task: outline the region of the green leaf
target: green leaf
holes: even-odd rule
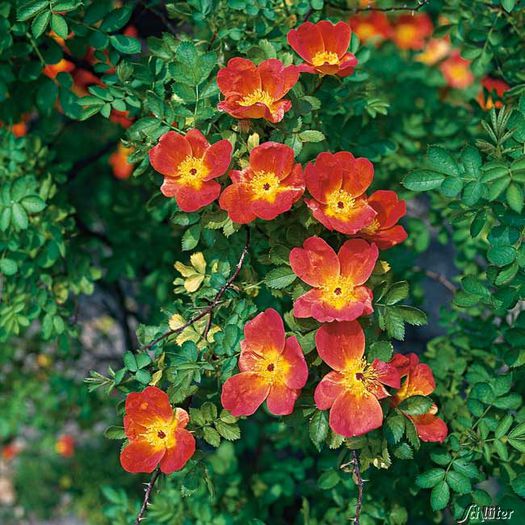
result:
[[[474,479],[478,478],[479,474],[477,467],[473,464],[464,459],[456,459],[452,464],[453,469],[460,473],[469,478]]]
[[[389,289],[384,299],[385,304],[389,305],[393,305],[400,301],[408,296],[409,292],[409,286],[406,281],[402,281],[393,284]]]
[[[394,444],[398,443],[403,435],[405,428],[405,417],[401,415],[395,415],[391,417],[388,417],[385,421],[385,430],[387,439]]]
[[[522,473],[517,476],[511,481],[511,485],[516,494],[518,494],[520,497],[525,498],[525,473]]]
[[[468,205],[471,206],[478,202],[481,197],[482,197],[483,193],[483,186],[479,181],[468,182],[465,187],[463,193],[463,202]]]
[[[101,24],[100,29],[105,32],[113,32],[118,30],[124,27],[128,22],[131,16],[133,9],[129,6],[124,6],[124,7],[110,11]]]
[[[11,207],[7,207],[3,209],[3,210],[0,214],[0,230],[2,231],[6,231],[9,227],[11,223],[12,214],[12,210]]]
[[[24,21],[30,19],[45,8],[49,7],[49,0],[29,0],[20,7],[17,12],[17,19],[20,21]]]
[[[123,359],[124,365],[128,370],[132,372],[136,372],[138,369],[137,361],[135,355],[131,352],[127,351],[124,355]]]
[[[431,496],[431,505],[433,510],[435,511],[444,509],[447,505],[449,501],[450,497],[450,490],[448,485],[445,481],[441,481],[432,489]]]
[[[430,398],[425,396],[417,395],[406,399],[399,404],[399,409],[403,411],[406,415],[422,415],[427,413],[430,409],[433,403]]]
[[[314,130],[307,130],[300,133],[299,134],[299,138],[300,138],[302,142],[313,142],[311,143],[319,142],[323,141],[325,138],[324,134],[322,132]]]
[[[460,173],[459,166],[452,156],[444,149],[438,146],[430,146],[428,152],[428,160],[432,167],[432,168],[441,173],[451,176],[459,177]]]
[[[39,197],[35,195],[29,196],[23,198],[20,203],[25,209],[30,214],[34,213],[38,213],[44,209],[46,205],[44,201]]]
[[[512,11],[516,3],[516,0],[501,0],[501,6],[509,13]]]
[[[463,182],[460,178],[456,177],[447,177],[443,182],[440,188],[441,193],[446,197],[452,198],[458,195],[461,191],[463,187]]]
[[[371,344],[367,352],[367,356],[369,361],[373,361],[374,359],[378,359],[385,362],[389,361],[391,359],[394,349],[392,343],[388,341],[378,341]]]
[[[152,378],[151,374],[146,370],[138,370],[135,374],[135,379],[140,383],[144,385],[145,385],[149,384]]]
[[[428,191],[439,187],[445,179],[444,175],[435,171],[425,170],[419,170],[408,174],[404,179],[402,183],[405,188],[414,191]]]
[[[135,54],[140,53],[141,49],[141,44],[137,39],[123,35],[111,35],[110,38],[110,42],[113,47],[121,53],[126,54]]]
[[[410,306],[403,305],[396,307],[396,311],[400,314],[404,321],[409,324],[415,326],[422,326],[427,324],[427,317],[425,313],[417,308]]]
[[[517,439],[517,438],[521,438],[525,439],[525,422],[523,422],[518,425],[509,433],[509,437]]]
[[[11,208],[12,210],[12,220],[15,225],[20,229],[26,229],[29,223],[27,214],[25,210],[20,203],[14,203]]]
[[[413,456],[413,451],[409,444],[407,443],[401,443],[400,445],[394,448],[393,452],[395,456],[396,457],[400,459],[405,460],[412,459],[414,455]]]
[[[384,308],[383,312],[384,322],[384,326],[389,336],[398,340],[404,340],[405,332],[404,321],[398,310],[399,310],[399,307],[390,307],[388,308]]]
[[[471,492],[472,488],[470,480],[465,476],[455,471],[451,470],[447,474],[446,480],[450,487],[453,491],[459,494],[466,494]]]
[[[47,10],[38,14],[33,20],[31,26],[31,30],[35,38],[39,38],[43,34],[47,27],[51,17],[51,12]]]
[[[182,251],[188,251],[194,249],[198,244],[200,238],[201,232],[201,228],[200,224],[195,224],[186,230],[183,235],[182,240]]]
[[[329,490],[335,487],[339,482],[341,478],[339,474],[336,470],[332,469],[331,470],[324,472],[319,478],[318,484],[321,489],[325,490]]]
[[[507,433],[513,422],[513,417],[509,414],[508,414],[502,418],[495,430],[495,437],[498,439],[502,437]]]
[[[0,259],[0,272],[1,272],[7,276],[10,276],[15,275],[18,269],[17,263],[13,260],[8,258],[2,258],[4,259]]]
[[[276,268],[272,269],[265,277],[264,281],[266,285],[270,288],[275,289],[281,289],[285,288],[295,281],[297,277],[290,267],[286,266]]]
[[[310,438],[318,450],[320,451],[322,445],[326,439],[328,435],[329,426],[327,417],[326,412],[317,410],[314,414],[310,420],[309,425],[309,434]]]
[[[435,486],[440,482],[444,480],[445,474],[445,470],[440,468],[433,468],[423,473],[418,475],[416,479],[416,484],[421,488],[429,489]]]
[[[118,440],[125,439],[126,435],[123,427],[117,426],[110,426],[104,431],[104,435],[107,439]]]
[[[239,439],[241,435],[240,430],[237,424],[228,424],[219,419],[215,422],[215,426],[220,435],[227,440],[231,441]]]
[[[516,256],[516,250],[511,246],[494,246],[488,250],[487,255],[488,260],[493,264],[499,267],[505,266],[511,263],[515,260]]]
[[[522,213],[525,198],[522,186],[514,182],[509,184],[506,193],[506,199],[509,206],[512,210],[518,213]]]
[[[209,426],[203,428],[203,437],[206,442],[215,447],[219,447],[221,439],[220,435],[217,430]]]
[[[59,15],[54,13],[51,17],[51,27],[54,32],[60,37],[66,39],[69,33],[69,29],[66,21],[63,17]]]

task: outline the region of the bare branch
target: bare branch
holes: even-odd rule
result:
[[[437,282],[443,286],[453,294],[455,294],[458,288],[449,280],[443,275],[437,272],[419,267],[419,266],[413,267],[413,271],[422,273],[433,280]]]
[[[362,507],[363,501],[363,492],[364,482],[361,473],[360,469],[359,452],[353,449],[352,454],[352,459],[353,471],[358,489],[358,494],[354,520],[354,525],[359,525],[360,521],[360,515]]]
[[[157,468],[153,473],[151,479],[146,485],[145,493],[142,505],[138,515],[135,521],[135,525],[139,525],[144,518],[145,513],[148,506],[150,502],[151,494],[155,484],[160,474],[160,470]]]
[[[411,5],[406,4],[388,7],[383,8],[370,5],[366,7],[358,7],[350,10],[355,13],[362,12],[369,12],[373,11],[384,12],[407,11],[416,12],[422,9],[426,5],[430,4],[430,0],[417,0],[417,4]]]
[[[220,289],[211,303],[204,309],[193,317],[183,325],[174,330],[170,329],[160,335],[148,344],[141,348],[141,350],[149,350],[161,341],[170,336],[181,332],[185,329],[204,317],[209,316],[208,322],[203,337],[206,337],[211,325],[214,308],[220,303],[222,298],[225,293],[233,284],[240,272],[247,254],[250,242],[250,231],[248,227],[246,230],[246,241],[240,257],[234,271],[224,285]]]

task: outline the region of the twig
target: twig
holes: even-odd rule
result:
[[[85,158],[81,159],[74,163],[70,171],[68,176],[69,180],[71,180],[78,176],[81,171],[88,166],[93,163],[97,161],[106,154],[115,148],[119,143],[120,139],[111,141],[98,151],[91,155]]]
[[[352,454],[352,459],[353,471],[356,481],[358,489],[358,494],[354,520],[354,525],[359,525],[360,521],[360,515],[362,507],[363,499],[363,490],[364,482],[361,473],[360,469],[359,452],[353,449]]]
[[[150,502],[151,494],[154,486],[160,474],[160,470],[156,469],[153,473],[151,478],[149,482],[148,482],[146,486],[145,493],[142,505],[138,515],[135,521],[135,525],[140,525],[140,523],[143,519],[147,508]]]
[[[179,333],[199,320],[209,315],[208,322],[203,336],[206,337],[210,327],[214,309],[220,302],[225,292],[230,288],[240,272],[249,248],[250,240],[250,231],[248,227],[246,230],[246,241],[240,257],[234,271],[224,285],[220,289],[211,303],[204,309],[183,325],[174,330],[171,328],[140,349],[147,351],[164,339],[174,334]]]
[[[415,272],[419,272],[423,273],[428,277],[434,280],[442,285],[453,294],[455,294],[458,288],[449,280],[443,275],[437,272],[419,267],[420,266],[416,266],[412,268]]]
[[[355,13],[360,12],[368,12],[373,11],[386,12],[405,11],[409,11],[416,12],[423,8],[426,5],[430,3],[430,0],[417,0],[417,5],[411,6],[404,4],[401,6],[393,6],[384,8],[376,7],[370,5],[366,7],[358,7],[350,10]]]

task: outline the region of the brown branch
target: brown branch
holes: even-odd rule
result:
[[[419,267],[420,266],[413,267],[413,271],[422,273],[433,280],[439,283],[443,286],[453,294],[457,293],[457,287],[449,280],[443,275],[437,272]]]
[[[352,454],[352,459],[353,471],[358,489],[358,494],[354,520],[354,525],[359,525],[360,521],[360,515],[362,507],[363,501],[363,490],[364,482],[361,473],[360,469],[359,452],[353,449]]]
[[[145,493],[142,505],[138,515],[135,521],[135,525],[140,525],[141,521],[144,519],[144,515],[150,503],[151,494],[154,486],[160,475],[160,470],[157,468],[153,473],[149,481],[146,485]]]
[[[209,315],[208,322],[203,336],[206,337],[211,325],[214,308],[219,304],[226,291],[230,288],[240,272],[247,254],[250,242],[250,231],[248,227],[246,230],[246,241],[240,257],[234,271],[226,282],[217,293],[214,299],[207,307],[190,319],[190,320],[180,327],[174,330],[170,329],[160,335],[151,342],[140,349],[147,351],[161,341],[170,336],[179,333],[199,320]]]
[[[351,10],[353,13],[375,11],[384,12],[407,11],[417,12],[421,9],[426,5],[430,3],[430,0],[417,0],[417,5],[411,6],[404,4],[401,6],[394,6],[383,8],[371,6],[365,7],[358,7]]]

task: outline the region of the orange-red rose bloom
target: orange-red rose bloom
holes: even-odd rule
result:
[[[433,29],[433,25],[429,15],[422,13],[414,15],[401,15],[396,20],[393,28],[392,39],[398,48],[405,50],[411,49],[414,50],[421,50],[425,45],[426,39],[431,36]]]
[[[301,165],[294,162],[294,151],[288,146],[273,142],[267,142],[253,149],[250,153],[249,166],[241,171],[232,170],[230,174],[233,184],[227,187],[220,196],[220,205],[222,209],[226,210],[232,221],[239,223],[248,223],[258,218],[265,220],[271,220],[290,209],[295,202],[301,197],[304,191],[304,179]]]
[[[373,242],[382,250],[390,248],[404,241],[408,236],[405,230],[402,226],[397,224],[400,218],[404,216],[406,212],[406,204],[404,200],[399,200],[396,192],[388,190],[378,190],[371,195],[368,199],[368,204],[374,209],[377,214],[372,223],[361,230],[357,235]]]
[[[318,237],[310,237],[304,243],[302,248],[294,248],[290,254],[290,264],[295,274],[306,283],[314,288],[296,299],[294,305],[294,315],[298,318],[312,317],[320,322],[343,321],[350,321],[372,312],[372,291],[364,285],[372,272],[378,257],[378,250],[377,246],[361,239],[352,239],[345,242],[337,253],[322,239]]]
[[[18,138],[27,135],[28,129],[27,123],[22,121],[12,125],[10,129],[14,136]]]
[[[292,413],[295,402],[307,380],[308,370],[302,350],[295,336],[286,338],[282,319],[276,311],[270,308],[261,313],[245,325],[244,330],[245,339],[241,343],[241,352],[238,365],[241,373],[234,375],[224,383],[221,398],[222,406],[236,416],[247,416],[253,414],[266,399],[268,411],[275,415],[287,415]]]
[[[16,457],[22,449],[21,446],[15,443],[9,443],[2,448],[2,452],[1,454],[2,458],[6,460],[6,461],[10,461]]]
[[[415,60],[430,66],[434,65],[446,57],[447,57],[451,50],[451,44],[449,38],[438,38],[440,39],[432,38],[426,45],[424,51],[416,56]]]
[[[404,400],[416,395],[426,396],[430,395],[435,389],[435,382],[431,368],[427,365],[419,362],[419,358],[416,354],[412,353],[405,356],[396,353],[391,363],[399,369],[401,377],[406,377],[405,381],[392,399],[392,406],[396,407]],[[437,407],[434,403],[427,413],[422,415],[409,415],[405,414],[414,424],[419,437],[422,441],[429,442],[443,442],[448,434],[448,429],[446,424],[442,419],[435,415],[437,412]]]
[[[121,452],[120,459],[122,467],[128,472],[134,473],[151,472],[159,465],[162,472],[168,474],[182,469],[195,452],[195,440],[192,434],[185,428],[189,420],[187,412],[180,408],[172,409],[167,394],[158,388],[150,386],[140,393],[131,393],[126,397],[124,424],[125,432],[129,442]]]
[[[101,80],[101,79],[87,69],[78,68],[72,73],[73,81],[73,85],[72,90],[77,96],[81,97],[89,95],[88,87],[92,85],[104,86],[105,85]]]
[[[167,197],[174,197],[182,211],[191,212],[198,210],[214,201],[219,196],[221,189],[220,184],[214,180],[226,172],[230,163],[232,151],[232,144],[227,140],[221,140],[211,145],[199,130],[193,128],[184,136],[173,131],[168,132],[161,137],[159,142],[149,153],[150,162],[154,169],[164,176],[164,181],[161,187],[161,192]]]
[[[300,73],[296,66],[286,66],[280,61],[276,59],[268,59],[257,65],[246,59],[237,57],[229,60],[227,67],[221,69],[217,75],[217,84],[225,99],[218,104],[218,109],[226,112],[237,119],[254,119],[263,118],[274,123],[280,122],[291,107],[291,101],[283,98],[296,83]]]
[[[352,30],[356,33],[363,44],[369,42],[377,44],[391,37],[392,31],[392,27],[386,15],[381,12],[374,11],[366,14],[358,14],[350,18],[349,23]]]
[[[374,175],[373,164],[366,158],[355,158],[350,152],[339,152],[335,154],[324,152],[319,154],[314,163],[309,163],[305,169],[306,186],[313,199],[306,200],[306,204],[312,210],[313,216],[327,228],[346,234],[354,234],[371,223],[376,215],[376,211],[368,204],[364,193],[371,183]]]
[[[301,56],[306,63],[298,67],[301,72],[316,73],[346,77],[353,73],[354,69],[358,62],[355,56],[348,51],[351,37],[351,30],[349,25],[342,21],[335,24],[325,20],[317,23],[305,22],[296,29],[292,29],[287,36],[288,42],[295,52]]]
[[[134,150],[134,148],[128,148],[119,143],[117,150],[110,155],[108,161],[113,170],[114,176],[119,179],[126,179],[130,177],[134,169],[134,165],[128,161],[128,157]]]
[[[390,395],[383,385],[400,388],[400,376],[398,370],[392,365],[376,359],[369,364],[364,357],[365,338],[362,328],[357,321],[328,323],[320,327],[316,335],[316,343],[318,354],[333,370],[324,376],[314,392],[314,398],[317,408],[321,410],[330,409],[329,424],[333,431],[345,437],[359,436],[380,427],[383,421],[383,413],[379,400]]]
[[[130,117],[128,111],[121,111],[112,109],[109,120],[120,125],[125,129],[129,128],[133,123],[134,119]]]
[[[485,77],[482,81],[482,87],[476,99],[479,104],[483,109],[488,110],[494,108],[501,108],[503,104],[500,99],[495,101],[494,98],[501,99],[506,91],[507,91],[511,88],[504,80]],[[485,97],[485,89],[489,93]]]
[[[43,71],[44,75],[45,75],[52,79],[56,78],[59,73],[66,72],[70,72],[75,69],[75,65],[71,62],[65,59],[61,59],[60,61],[55,64],[49,64],[44,67]]]
[[[468,87],[474,83],[474,76],[470,68],[470,61],[466,60],[461,57],[459,51],[454,51],[451,56],[441,63],[439,67],[448,85],[453,88],[464,89]]]
[[[63,434],[65,435],[60,436],[56,442],[55,447],[56,452],[60,455],[66,458],[73,457],[75,450],[75,442],[74,437],[68,434]]]

